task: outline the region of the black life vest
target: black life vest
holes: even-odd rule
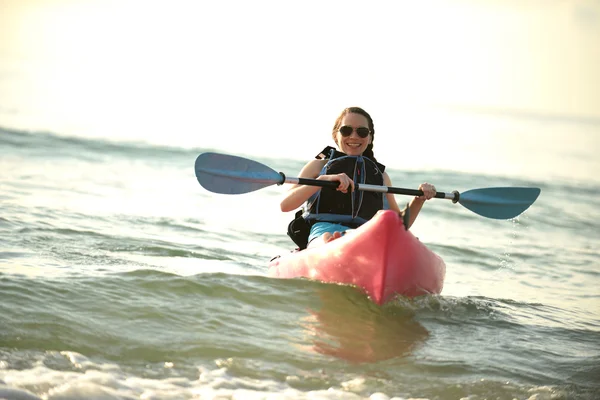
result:
[[[353,192],[343,193],[331,188],[322,188],[307,200],[305,212],[298,212],[295,219],[288,225],[288,234],[300,249],[306,248],[310,226],[317,221],[336,222],[354,228],[358,227],[370,219],[380,210],[384,208],[384,198],[383,193],[357,190]],[[321,171],[321,175],[345,173],[356,183],[379,185],[384,185],[383,174],[385,166],[364,156],[349,156],[329,146],[316,156],[317,160],[327,158],[327,162]]]

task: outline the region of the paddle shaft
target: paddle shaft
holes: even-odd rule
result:
[[[417,196],[422,196],[424,193],[420,190],[384,186],[365,184],[355,184],[355,189],[357,190],[388,193]],[[282,180],[279,185],[285,183],[305,185],[322,187],[326,187],[334,189],[338,187],[339,182],[333,181],[328,181],[306,178],[286,177],[282,172],[278,173],[282,176]],[[455,204],[459,199],[460,194],[456,191],[451,193],[436,192],[435,198],[446,199],[452,200]]]

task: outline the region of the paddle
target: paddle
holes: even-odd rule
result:
[[[275,184],[280,185],[284,183],[336,188],[339,182],[303,178],[287,177],[281,172],[277,172],[265,165],[255,161],[236,156],[208,152],[198,155],[195,164],[195,173],[199,183],[206,189],[215,193],[228,194],[242,194],[258,190]],[[508,219],[516,217],[528,208],[536,200],[540,193],[540,188],[514,187],[494,187],[490,188],[475,189],[460,193],[456,191],[451,193],[437,192],[435,198],[451,200],[482,216],[495,219]],[[416,196],[420,196],[424,193],[420,190],[364,184],[355,184],[355,190],[371,191]]]

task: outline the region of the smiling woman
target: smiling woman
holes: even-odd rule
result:
[[[334,126],[334,130],[332,134],[334,141],[342,152],[348,155],[358,156],[364,153],[366,157],[374,159],[373,152],[373,142],[375,132],[372,120],[357,112],[349,112],[339,117]]]
[[[332,137],[339,150],[327,146],[314,160],[309,162],[303,167],[298,176],[302,178],[339,182],[337,189],[312,187],[299,184],[293,185],[280,203],[283,212],[293,211],[307,201],[302,217],[310,228],[307,237],[292,237],[296,243],[308,243],[309,247],[323,244],[340,237],[344,232],[362,225],[375,216],[376,213],[386,207],[398,213],[408,212],[409,217],[405,221],[408,230],[419,213],[424,202],[435,196],[435,187],[427,182],[418,187],[424,194],[413,199],[408,206],[408,211],[401,211],[393,194],[385,194],[385,201],[382,193],[378,192],[365,193],[353,189],[359,184],[392,186],[392,182],[383,165],[376,161],[373,151],[373,141],[375,130],[373,119],[365,110],[359,107],[350,107],[343,110],[334,123]]]

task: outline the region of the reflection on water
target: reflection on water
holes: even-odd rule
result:
[[[301,322],[312,343],[312,349],[318,353],[335,357],[354,363],[364,363],[375,362],[410,355],[413,350],[425,342],[429,335],[428,331],[418,322],[414,318],[414,312],[408,309],[403,309],[395,306],[387,307],[380,307],[373,303],[358,291],[340,286],[326,285],[316,290],[322,306],[318,310],[308,309],[309,315]]]

